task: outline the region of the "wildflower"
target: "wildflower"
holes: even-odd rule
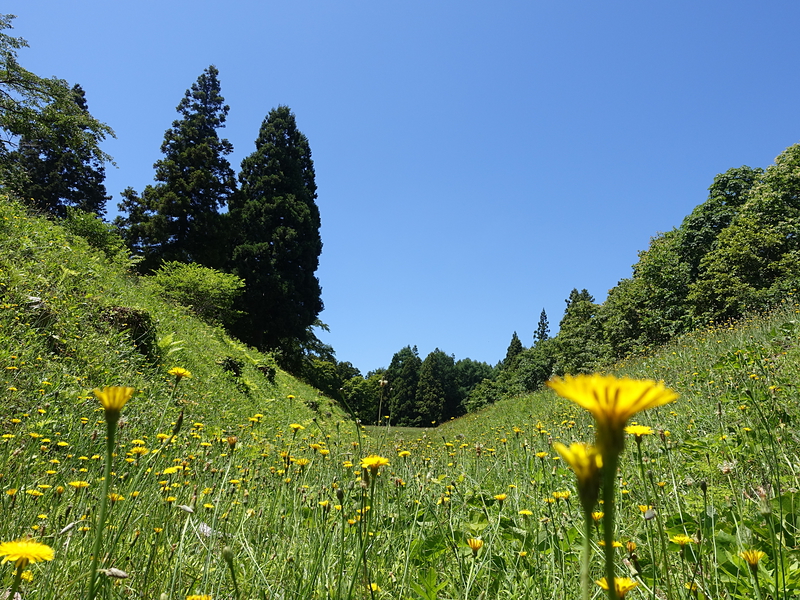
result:
[[[507,498],[507,494],[503,493],[495,495],[494,494],[494,499],[497,500],[501,505]]]
[[[411,453],[407,450],[402,450],[404,451],[400,451],[398,454],[399,457],[404,458],[409,457]]]
[[[694,539],[687,535],[683,534],[678,534],[670,538],[670,541],[678,545],[682,548],[688,544],[693,543]]]
[[[68,483],[68,485],[76,489],[81,489],[89,486],[89,483],[85,481],[72,481]]]
[[[655,432],[648,426],[638,425],[631,425],[624,428],[624,431],[629,434],[636,436],[637,440],[641,440],[642,436],[647,435],[651,435]]]
[[[470,538],[466,541],[468,545],[472,551],[473,557],[477,557],[478,552],[482,547],[484,543],[482,539],[478,538]]]
[[[549,380],[546,384],[557,393],[591,412],[595,419],[597,427],[597,441],[603,456],[618,455],[624,447],[623,429],[625,424],[632,416],[641,411],[666,404],[676,399],[679,395],[662,384],[651,380],[640,380],[595,374],[591,375],[566,376]]]
[[[186,600],[212,600],[212,596],[210,595],[190,595],[186,597]]]
[[[758,550],[750,549],[739,553],[739,556],[747,562],[751,569],[755,570],[759,562],[766,554],[765,552]]]
[[[616,594],[619,599],[623,599],[627,593],[639,585],[638,583],[628,578],[614,578],[614,585],[616,592]],[[595,582],[603,589],[609,591],[609,586],[605,577]]]
[[[42,561],[49,561],[54,559],[54,553],[52,548],[44,544],[28,539],[24,538],[15,541],[0,543],[0,556],[3,556],[2,564],[9,562],[14,562],[18,569],[22,569],[31,564]]]
[[[168,374],[176,377],[176,382],[181,380],[183,378],[191,378],[192,376],[191,372],[185,368],[179,367],[174,367],[168,371]]]
[[[296,423],[292,423],[288,426],[292,429],[293,433],[297,433],[298,431],[303,430],[306,428],[300,424]]]
[[[518,511],[518,514],[523,516],[524,517],[528,517],[533,515],[532,511],[528,509],[523,509]]]
[[[600,483],[600,469],[603,463],[602,458],[596,448],[590,445],[579,443],[571,444],[569,448],[558,442],[554,442],[553,447],[564,460],[572,469],[578,481],[578,494],[585,512],[590,512],[594,506],[599,495]]]
[[[95,389],[94,393],[102,405],[105,410],[105,416],[107,422],[116,424],[119,419],[120,413],[125,404],[131,397],[135,389],[130,387],[109,386],[104,388],[103,390]]]
[[[596,511],[591,513],[591,517],[595,522],[599,522],[604,516],[604,512],[602,511]]]
[[[370,590],[373,592],[377,592],[381,591],[381,589],[378,584],[373,582],[374,583],[370,583]]]
[[[368,469],[373,476],[377,473],[379,468],[390,464],[388,459],[374,454],[366,457],[361,460],[361,467],[364,469]]]

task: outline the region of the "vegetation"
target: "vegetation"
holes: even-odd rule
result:
[[[588,529],[582,523],[581,484],[556,449],[595,438],[590,415],[547,391],[519,395],[435,428],[360,428],[345,420],[337,404],[279,370],[270,359],[152,294],[150,286],[77,236],[5,199],[0,203],[1,285],[0,337],[5,348],[0,474],[4,519],[0,527],[0,551],[11,563],[0,573],[8,590],[16,586],[27,597],[193,597],[382,598],[579,597],[582,556],[592,596],[606,572],[602,505],[594,504]],[[635,415],[639,428],[628,434],[613,483],[617,512],[610,555],[621,596],[646,598],[789,597],[800,591],[796,457],[800,448],[791,426],[798,419],[799,307],[789,301],[771,315],[684,335],[653,355],[620,362],[613,369],[618,376],[661,379],[681,396],[673,403]],[[109,406],[127,394],[113,435],[106,435]],[[412,365],[415,351],[403,353]]]

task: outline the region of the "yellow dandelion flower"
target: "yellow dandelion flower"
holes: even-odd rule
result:
[[[203,594],[204,595],[190,595],[186,597],[186,600],[212,600],[212,596]]]
[[[185,368],[179,367],[174,367],[168,371],[169,375],[175,376],[177,381],[181,380],[183,378],[191,378],[192,376],[191,372]]]
[[[595,418],[597,429],[597,441],[603,456],[619,454],[624,446],[623,429],[629,419],[640,411],[664,405],[676,399],[678,394],[661,383],[650,380],[641,380],[594,374],[573,376],[568,375],[563,378],[554,378],[547,382],[548,386],[561,396],[570,400],[589,411]]]
[[[682,548],[688,544],[694,543],[694,539],[687,535],[683,534],[678,534],[670,538],[670,541],[678,545]]]
[[[372,475],[376,474],[379,468],[390,464],[388,459],[374,454],[366,457],[361,460],[361,467],[365,469],[369,469]]]
[[[27,565],[42,561],[49,561],[54,559],[54,552],[52,548],[46,545],[30,539],[23,538],[15,541],[0,543],[0,556],[3,556],[2,564],[9,562],[14,562],[17,568],[25,568]]]
[[[72,481],[68,483],[68,485],[76,489],[81,489],[89,486],[89,483],[85,481]]]
[[[624,598],[626,594],[639,585],[639,583],[627,578],[618,578],[614,577],[614,585],[617,596],[620,600]],[[608,591],[609,587],[606,577],[604,577],[595,582],[603,589]]]
[[[484,543],[482,539],[478,538],[470,538],[466,541],[471,550],[473,554],[473,556],[477,556],[478,551],[483,547]]]
[[[494,499],[501,503],[507,499],[507,494],[503,493],[495,495],[494,494]]]
[[[105,410],[106,420],[115,423],[119,418],[120,412],[124,406],[131,397],[135,390],[131,387],[107,386],[103,390],[95,389],[93,392],[98,399]]]
[[[302,425],[297,423],[291,423],[289,426],[292,430],[295,433],[300,430],[304,430],[306,428]]]
[[[624,430],[627,434],[633,435],[637,438],[641,439],[642,436],[647,435],[653,435],[653,430],[649,426],[637,425],[631,425],[624,428]]]
[[[766,554],[765,552],[758,550],[750,549],[739,553],[739,556],[745,560],[751,568],[756,568],[759,562]]]

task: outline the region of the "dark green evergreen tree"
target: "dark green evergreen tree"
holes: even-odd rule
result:
[[[146,188],[140,197],[130,188],[123,193],[123,200],[118,209],[128,216],[118,218],[117,223],[130,247],[143,255],[142,269],[149,272],[165,261],[194,262],[213,268],[223,268],[227,258],[226,237],[223,217],[220,212],[235,191],[235,175],[226,157],[234,150],[228,139],[220,139],[216,131],[223,127],[230,108],[224,104],[217,69],[212,65],[205,70],[184,96],[176,109],[181,115],[166,132],[161,148],[164,157],[154,164],[156,184]]]
[[[406,346],[395,354],[384,376],[388,382],[389,414],[392,425],[413,426],[419,422],[419,416],[416,410],[416,396],[422,362],[418,355],[417,347]]]
[[[274,349],[286,344],[286,340],[302,339],[308,326],[315,321],[323,306],[319,281],[315,275],[322,247],[314,168],[308,140],[297,128],[295,117],[288,107],[281,106],[272,110],[262,124],[254,152],[243,160],[240,175],[241,190],[230,203],[231,224],[236,237],[231,262],[234,271],[246,281],[246,290],[241,308],[247,314],[236,331],[241,339],[263,349]]]
[[[419,377],[416,393],[416,400],[417,426],[423,426],[437,425],[453,416],[461,414],[456,378],[455,363],[453,358],[437,348],[427,356],[420,366]]]
[[[95,154],[90,140],[83,140],[77,147],[72,136],[73,123],[58,120],[52,123],[50,127],[34,137],[27,135],[21,137],[18,149],[11,154],[11,158],[25,172],[17,193],[35,207],[62,219],[67,217],[67,209],[71,207],[101,215],[105,214],[106,202],[111,198],[106,194],[104,161]],[[76,84],[71,90],[74,102],[80,111],[90,118],[84,90]]]
[[[503,361],[503,367],[508,368],[512,366],[514,362],[514,360],[524,349],[520,339],[515,331],[509,344],[505,358]]]
[[[545,341],[550,338],[549,321],[544,307],[541,312],[536,330],[533,335],[534,340],[534,344]]]

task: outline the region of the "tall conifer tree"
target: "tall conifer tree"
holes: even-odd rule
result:
[[[279,106],[268,114],[261,127],[254,152],[243,160],[239,177],[241,189],[230,204],[232,228],[236,235],[232,257],[232,266],[235,273],[246,280],[246,290],[241,308],[248,314],[240,323],[238,334],[244,340],[262,349],[289,347],[292,340],[303,340],[323,307],[319,279],[315,276],[322,247],[314,168],[308,140],[297,128],[295,116],[287,106]]]
[[[124,201],[118,207],[128,216],[118,218],[117,224],[123,228],[123,234],[129,246],[144,255],[143,270],[152,270],[165,261],[192,262],[215,268],[223,267],[226,257],[224,220],[218,209],[225,206],[235,190],[235,175],[226,157],[234,150],[228,139],[219,139],[216,129],[223,128],[229,109],[223,102],[217,68],[212,65],[207,68],[186,93],[176,109],[181,115],[166,132],[161,148],[164,157],[155,163],[157,183],[146,188],[140,198],[130,187],[123,194]]]

